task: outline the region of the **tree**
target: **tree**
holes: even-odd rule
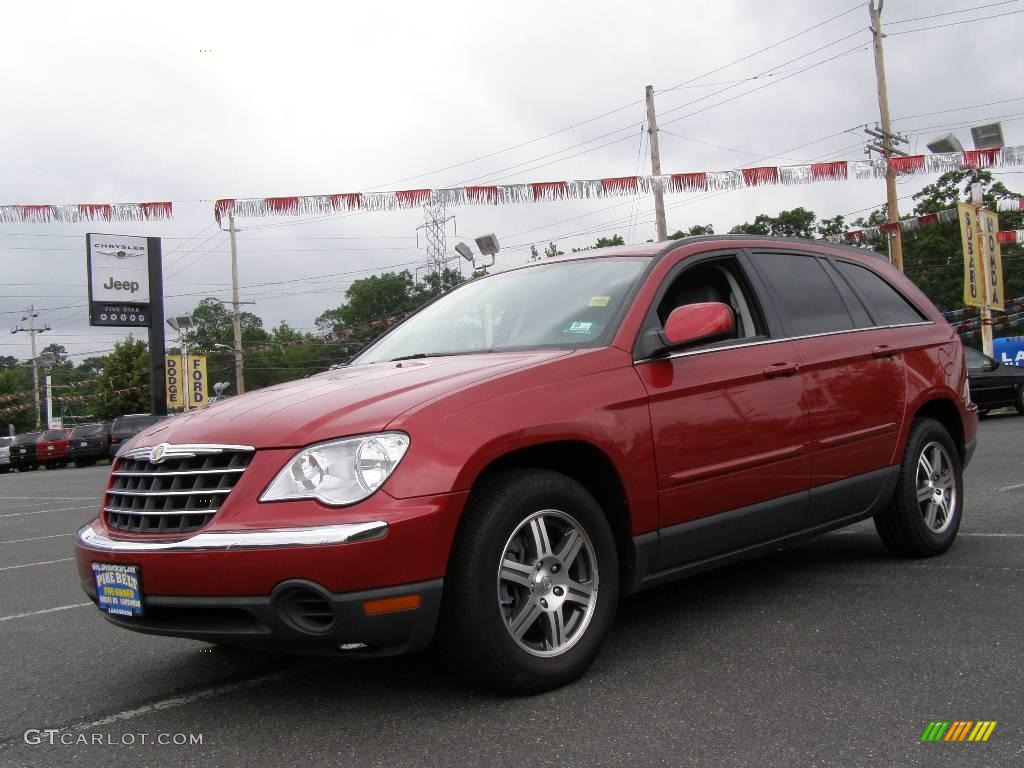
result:
[[[426,275],[421,283],[416,283],[408,270],[396,273],[390,272],[363,278],[352,283],[346,291],[344,304],[326,311],[316,318],[315,323],[321,331],[345,335],[342,348],[349,351],[344,354],[346,360],[388,329],[388,318],[410,312],[439,295],[453,288],[463,281],[463,277],[454,270],[444,269],[440,274],[433,272]]]
[[[904,271],[941,311],[963,307],[963,255],[959,221],[952,221],[927,225],[902,233]],[[913,213],[919,216],[951,209],[970,198],[970,186],[974,178],[975,171],[949,171],[914,195],[915,205]],[[1002,245],[1004,285],[1004,297],[1013,298],[1024,295],[1024,249],[1018,244]],[[999,199],[1019,199],[1021,195],[1008,189],[1002,182],[994,181],[991,172],[977,171],[977,177],[983,188],[983,200],[987,208],[995,210]],[[1024,226],[1024,214],[1016,212],[1000,213],[1000,230],[1016,229]],[[878,226],[887,221],[887,209],[883,206],[855,223],[860,227]],[[888,240],[884,239],[870,245],[876,250],[888,256]]]
[[[558,249],[554,242],[549,242],[549,245],[545,249],[544,254],[546,258],[553,258],[559,256],[564,255],[564,252]]]
[[[734,227],[730,230],[730,234],[740,234],[782,236],[809,238],[815,237],[815,226],[816,216],[814,212],[799,207],[789,211],[784,210],[774,217],[763,214],[757,215],[752,223],[745,223]]]
[[[623,238],[620,234],[615,234],[611,237],[600,237],[593,246],[589,246],[581,248],[573,248],[572,252],[579,252],[594,249],[607,247],[624,245],[625,243]]]
[[[694,225],[684,232],[681,228],[667,237],[668,239],[673,240],[689,237],[714,234],[714,230],[711,224],[705,225]]]
[[[536,261],[541,259],[540,255],[535,244],[531,244],[530,249],[530,261]]]
[[[148,344],[130,334],[126,339],[114,343],[113,349],[107,357],[103,370],[97,383],[98,400],[94,412],[100,418],[109,419],[128,413],[148,412],[150,407],[149,384],[149,361]],[[131,390],[124,393],[120,390]]]

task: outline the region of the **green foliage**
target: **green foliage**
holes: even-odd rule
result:
[[[106,359],[104,367],[96,386],[97,401],[93,411],[99,419],[109,419],[128,413],[148,413],[150,409],[149,378],[149,355],[147,343],[130,335],[126,339],[114,343],[113,349]],[[118,390],[131,389],[134,391],[118,394]]]
[[[814,238],[816,234],[816,216],[814,212],[799,207],[789,211],[784,210],[774,217],[764,214],[758,214],[752,223],[745,223],[734,227],[730,230],[730,234],[738,234],[783,236],[805,238]]]
[[[714,235],[714,230],[713,225],[708,224],[706,225],[693,225],[686,231],[679,229],[668,236],[668,240],[674,240],[686,237],[692,237],[706,235]]]
[[[622,236],[618,234],[615,234],[611,237],[600,237],[593,246],[589,246],[581,248],[573,248],[571,252],[580,252],[595,249],[607,247],[624,245],[625,242]]]
[[[455,270],[446,269],[440,274],[434,272],[427,274],[421,283],[415,283],[410,271],[390,272],[357,280],[346,291],[344,304],[326,311],[316,318],[315,323],[320,331],[348,335],[337,344],[334,362],[345,362],[387,329],[380,322],[390,317],[411,312],[435,297],[455,287],[464,280]],[[485,269],[473,272],[474,277],[487,273]]]
[[[553,258],[559,256],[564,255],[564,251],[558,249],[554,242],[549,242],[549,245],[545,248],[544,252],[545,258]]]
[[[954,221],[928,225],[902,234],[904,272],[943,311],[963,306],[963,255],[959,222]],[[912,197],[915,201],[914,215],[922,215],[947,210],[970,199],[970,188],[973,178],[973,171],[950,171]],[[1024,248],[1019,244],[1001,245],[1003,258],[1004,296],[1014,298],[1024,295]],[[988,208],[995,210],[999,199],[1020,198],[1020,194],[1010,190],[1001,182],[994,180],[990,171],[981,171],[976,175],[983,188],[983,201]],[[1024,212],[1005,212],[1000,214],[1000,230],[1024,228]],[[884,206],[856,222],[859,227],[877,226],[887,221],[887,211]],[[870,244],[876,250],[888,256],[888,240]]]

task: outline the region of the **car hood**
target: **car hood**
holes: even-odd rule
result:
[[[296,447],[341,436],[379,431],[404,412],[429,399],[453,393],[479,382],[571,354],[571,350],[474,354],[351,366],[229,398],[209,406],[165,420],[143,431],[124,447],[147,446],[159,443],[211,443],[249,445],[257,448]]]

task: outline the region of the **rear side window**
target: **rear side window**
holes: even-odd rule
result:
[[[847,262],[837,262],[840,271],[860,292],[875,318],[876,324],[885,325],[920,322],[926,318],[916,308],[885,280],[867,267]]]
[[[768,283],[774,299],[789,317],[790,333],[795,336],[800,336],[854,329],[854,323],[836,287],[817,258],[813,256],[773,252],[763,252],[755,255],[755,262]]]

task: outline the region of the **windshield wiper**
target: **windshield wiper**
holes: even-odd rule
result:
[[[388,360],[387,362],[395,362],[407,360],[452,356],[460,356],[491,353],[495,351],[494,349],[481,349],[477,350],[472,350],[441,352],[417,353],[396,357]]]
[[[445,353],[437,352],[425,353],[422,352],[396,357],[389,360],[386,362],[394,362],[432,357],[438,357],[445,356],[452,353]]]

